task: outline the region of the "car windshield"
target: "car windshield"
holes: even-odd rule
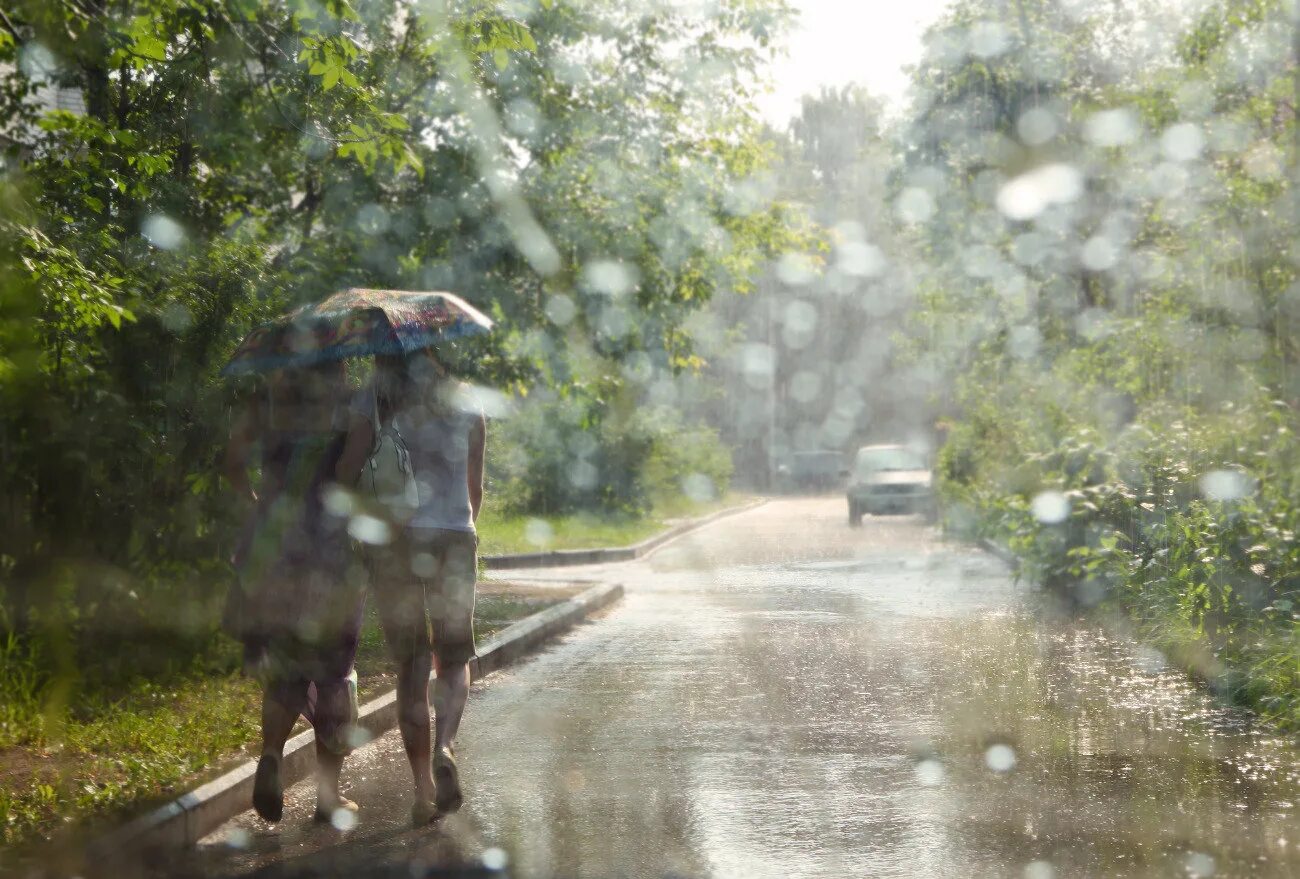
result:
[[[889,448],[867,449],[861,450],[858,455],[857,468],[860,473],[891,471],[923,470],[927,468],[921,457],[908,449],[900,447],[887,447]]]

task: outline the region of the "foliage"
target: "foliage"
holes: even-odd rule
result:
[[[939,463],[950,527],[1000,540],[1022,559],[1024,572],[1080,605],[1122,608],[1154,644],[1191,666],[1223,692],[1253,704],[1285,725],[1300,727],[1300,618],[1294,613],[1300,574],[1295,553],[1298,408],[1294,183],[1283,162],[1295,148],[1294,77],[1288,69],[1292,27],[1279,3],[1218,3],[1176,28],[1150,30],[1175,37],[1146,44],[1131,34],[1109,45],[1095,38],[1114,29],[1124,15],[1040,0],[1001,15],[958,2],[930,35],[931,54],[915,75],[923,95],[909,130],[918,145],[899,174],[899,203],[927,208],[901,210],[925,270],[912,350],[952,388],[943,402],[952,423]],[[1151,16],[1139,6],[1125,15]]]
[[[509,471],[533,508],[638,510],[646,504],[641,472],[657,436],[635,410],[654,381],[700,367],[685,322],[717,290],[744,291],[784,236],[780,208],[761,198],[738,208],[725,199],[730,180],[752,176],[772,160],[752,120],[754,78],[789,15],[781,0],[725,0],[704,16],[672,5],[586,0],[543,2],[219,0],[15,0],[0,14],[0,149],[0,485],[0,639],[9,660],[0,699],[25,736],[58,738],[78,687],[96,689],[95,666],[117,666],[118,684],[169,674],[163,657],[140,657],[112,639],[159,618],[175,628],[164,652],[181,665],[210,655],[239,517],[217,474],[223,438],[246,389],[217,375],[236,344],[252,327],[290,306],[351,285],[460,291],[496,318],[500,332],[476,357],[475,379],[524,395],[539,386],[568,406],[555,437],[539,424],[535,444],[595,445],[598,484],[576,483],[560,452]]]

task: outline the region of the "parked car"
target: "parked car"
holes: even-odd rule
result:
[[[858,527],[864,514],[901,513],[922,513],[933,519],[935,512],[932,472],[924,456],[904,445],[874,445],[860,448],[856,455],[847,492],[849,524]]]

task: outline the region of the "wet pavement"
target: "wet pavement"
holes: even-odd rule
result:
[[[476,683],[458,746],[468,800],[463,811],[430,828],[409,828],[410,775],[395,732],[354,753],[345,771],[346,794],[363,805],[354,829],[311,826],[311,792],[305,784],[290,790],[285,821],[273,829],[246,812],[160,872],[178,875],[349,875],[384,864],[406,878],[434,865],[505,863],[510,875],[531,877],[1026,876],[1300,876],[1300,750],[1251,727],[1248,716],[1223,707],[1151,651],[1099,629],[1044,615],[1036,591],[1016,583],[1001,563],[975,548],[942,542],[917,518],[867,517],[863,529],[848,529],[842,498],[781,499],[684,537],[638,563],[532,572],[537,584],[594,580],[623,582],[626,599],[533,660]]]

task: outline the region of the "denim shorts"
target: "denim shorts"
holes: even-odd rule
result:
[[[390,545],[370,549],[372,590],[390,651],[400,664],[430,649],[441,664],[465,663],[475,656],[473,620],[477,571],[477,536],[474,532],[408,528],[400,532]]]

